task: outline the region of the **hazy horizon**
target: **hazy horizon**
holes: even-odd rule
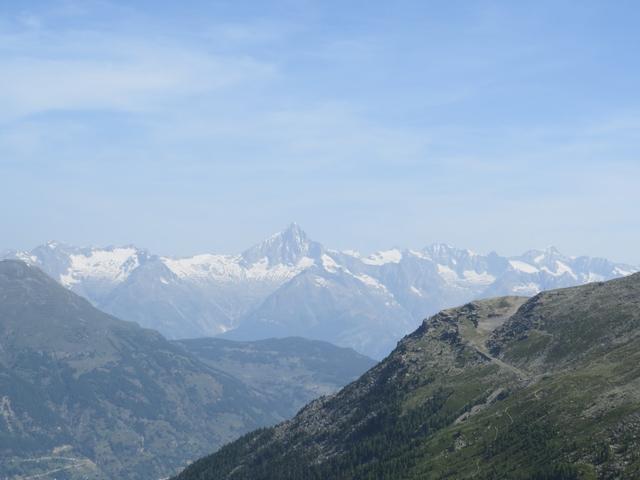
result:
[[[585,256],[590,257],[600,257],[587,252],[577,253],[560,249],[556,245],[536,246],[513,252],[504,252],[493,249],[483,251],[475,249],[465,245],[458,245],[445,242],[432,242],[420,245],[408,245],[394,244],[380,247],[374,250],[364,250],[354,249],[350,247],[338,248],[328,244],[308,233],[302,224],[295,222],[290,222],[290,224],[280,229],[250,243],[228,251],[203,250],[184,253],[179,253],[167,251],[155,251],[145,246],[131,242],[117,243],[104,243],[76,244],[55,239],[49,239],[38,244],[23,248],[14,248],[0,249],[0,253],[7,250],[28,251],[33,248],[51,243],[57,243],[80,248],[106,248],[131,246],[148,251],[153,254],[170,257],[187,257],[202,254],[215,254],[232,255],[239,254],[267,239],[271,236],[285,231],[295,224],[307,234],[310,240],[320,243],[327,249],[346,252],[355,251],[364,256],[370,255],[380,251],[394,249],[419,251],[435,244],[443,244],[453,248],[466,249],[481,255],[486,255],[492,252],[504,257],[515,257],[532,250],[542,251],[556,249],[562,254],[571,257]],[[622,259],[601,256],[611,261],[633,265],[633,263]]]
[[[494,250],[505,256],[552,245],[568,255],[591,255],[640,266],[640,225],[637,221],[640,131],[639,5],[631,1],[564,3],[545,1],[530,5],[496,1],[464,2],[251,2],[3,1],[0,10],[0,103],[0,217],[4,225],[0,249],[28,249],[52,239],[75,245],[134,244],[162,254],[183,256],[203,252],[236,253],[296,221],[312,238],[329,247],[370,252],[395,246],[417,249],[437,241],[485,253]]]

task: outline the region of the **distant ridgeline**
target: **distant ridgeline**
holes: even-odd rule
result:
[[[298,225],[292,224],[288,229],[237,255],[204,254],[186,258],[160,257],[134,247],[79,248],[52,242],[27,252],[7,252],[4,257],[20,259],[39,267],[68,288],[90,300],[94,306],[116,316],[159,331],[169,338],[191,338],[224,334],[228,339],[247,340],[292,336],[318,339],[353,348],[364,354],[380,359],[390,352],[400,338],[417,327],[426,315],[476,299],[507,295],[534,295],[540,291],[611,279],[635,272],[638,268],[597,258],[564,256],[554,249],[527,252],[521,256],[508,258],[493,253],[484,255],[439,244],[418,251],[393,249],[366,256],[350,251],[331,250],[308,238]]]
[[[176,480],[202,480],[461,479],[640,479],[640,273],[625,278],[541,293],[530,299],[512,296],[479,301],[441,312],[425,321],[415,332],[403,339],[389,357],[335,395],[314,400],[292,419],[272,428],[256,430],[187,468]]]
[[[170,342],[156,332],[105,314],[37,269],[19,261],[0,261],[0,479],[121,479],[142,480],[166,478],[193,460],[250,430],[275,423],[291,416],[304,404],[320,395],[331,393],[356,378],[373,365],[374,361],[353,351],[323,342],[292,338],[254,342],[238,342],[216,339]]]

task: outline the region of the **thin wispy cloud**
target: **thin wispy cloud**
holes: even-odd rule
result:
[[[597,2],[585,2],[580,10],[545,1],[529,9],[509,2],[481,2],[471,5],[430,2],[346,4],[335,2],[210,2],[143,4],[116,1],[25,3],[6,5],[0,23],[0,172],[10,185],[2,191],[3,215],[15,219],[8,206],[17,194],[29,224],[15,224],[0,246],[20,248],[53,236],[74,243],[118,243],[118,238],[101,238],[117,228],[125,242],[136,241],[160,251],[182,253],[215,249],[233,251],[295,219],[313,232],[326,232],[325,243],[373,249],[391,244],[419,245],[433,241],[447,241],[482,250],[501,249],[510,254],[542,243],[599,255],[610,254],[599,227],[632,215],[640,197],[630,184],[638,172],[640,102],[635,94],[640,68],[630,46],[639,39],[635,27],[640,9],[605,8]],[[17,189],[24,182],[42,198],[51,199],[83,214],[87,229],[77,230],[48,202],[38,202]],[[618,260],[635,261],[637,254],[628,228],[611,226],[609,233]],[[181,228],[158,238],[158,225],[179,217]],[[117,216],[123,210],[144,211],[146,223]],[[79,192],[87,194],[83,207],[75,205]],[[459,225],[475,225],[476,235]]]
[[[267,78],[275,74],[275,67],[247,56],[239,57],[217,55],[163,42],[137,38],[119,38],[103,33],[76,32],[59,36],[40,32],[34,37],[29,34],[22,47],[3,53],[3,61],[0,65],[0,75],[3,79],[3,87],[0,91],[0,101],[4,106],[2,117],[17,117],[54,110],[104,109],[109,110],[153,110],[176,100]],[[40,53],[35,46],[40,43],[48,44],[46,50]]]

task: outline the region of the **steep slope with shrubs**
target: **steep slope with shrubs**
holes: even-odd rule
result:
[[[389,357],[339,393],[310,403],[296,417],[273,428],[256,431],[188,467],[177,479],[414,479],[469,478],[492,479],[603,479],[640,478],[640,274],[626,278],[541,293],[531,299],[508,297],[473,302],[456,309],[445,310],[425,321],[417,331],[403,339]]]

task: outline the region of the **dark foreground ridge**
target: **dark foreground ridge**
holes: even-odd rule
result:
[[[339,479],[598,479],[640,478],[640,273],[622,279],[541,293],[533,298],[506,297],[469,303],[456,309],[445,310],[425,321],[418,330],[403,339],[385,360],[338,393],[309,403],[293,420],[249,434],[193,464],[176,478],[180,480]]]

